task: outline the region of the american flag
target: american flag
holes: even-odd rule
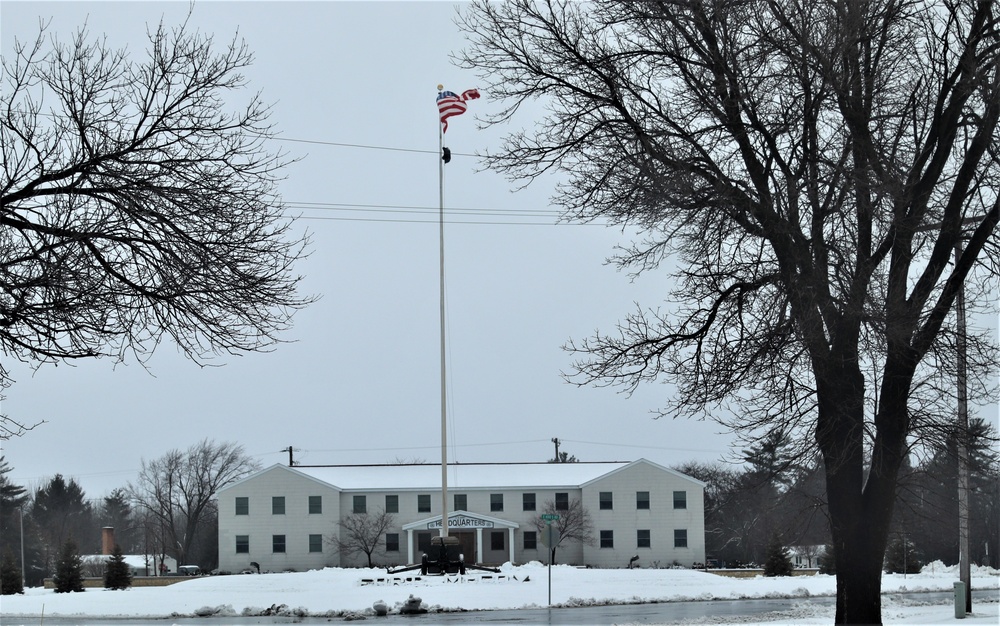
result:
[[[467,109],[466,101],[480,98],[479,90],[473,89],[464,91],[460,96],[450,91],[440,91],[437,97],[440,119],[443,126],[442,132],[446,132],[448,127],[448,118],[464,113]]]

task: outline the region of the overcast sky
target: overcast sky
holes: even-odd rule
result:
[[[30,434],[3,444],[14,482],[33,485],[57,473],[77,478],[92,498],[135,479],[141,462],[205,438],[237,441],[265,465],[288,460],[282,449],[292,445],[297,461],[310,464],[440,460],[438,273],[437,84],[457,92],[477,86],[475,76],[453,66],[448,55],[464,45],[453,19],[457,5],[444,2],[198,2],[192,23],[222,44],[238,32],[257,56],[247,78],[274,107],[273,120],[283,138],[371,147],[364,148],[286,141],[274,145],[303,159],[288,169],[281,191],[291,210],[305,215],[298,225],[312,232],[313,254],[297,268],[305,275],[304,290],[322,298],[297,316],[294,328],[275,352],[227,359],[222,367],[201,369],[164,344],[144,369],[135,363],[115,367],[109,359],[31,371],[19,366],[2,411],[23,421],[46,420]],[[580,460],[630,460],[643,457],[665,465],[722,458],[732,440],[713,423],[654,420],[651,414],[673,390],[657,384],[629,398],[609,389],[576,388],[560,378],[572,360],[560,345],[612,326],[638,302],[651,305],[661,301],[666,278],[652,275],[636,283],[603,262],[626,237],[619,231],[598,226],[554,225],[551,180],[517,193],[503,177],[479,171],[472,154],[498,144],[501,130],[478,131],[472,114],[496,107],[485,92],[463,116],[452,118],[446,142],[456,154],[446,172],[446,206],[492,210],[483,215],[450,214],[446,235],[450,458],[460,461],[545,461],[554,455],[553,437]],[[86,22],[90,33],[142,53],[147,25],[180,23],[188,8],[186,3],[9,2],[2,2],[2,50],[9,55],[15,38],[34,38],[39,18],[52,19],[49,32],[65,39]],[[417,207],[404,214],[374,207]],[[306,202],[345,208],[302,209]]]
[[[141,462],[207,438],[240,443],[265,465],[288,461],[284,448],[293,446],[296,460],[306,464],[371,463],[440,459],[438,292],[438,120],[435,99],[439,82],[457,93],[476,86],[476,77],[453,66],[448,57],[464,45],[453,19],[457,5],[446,2],[327,2],[198,2],[191,23],[223,44],[237,33],[256,54],[249,85],[275,106],[272,119],[284,140],[273,145],[303,159],[289,168],[280,190],[291,211],[304,216],[297,224],[313,234],[312,256],[299,265],[304,291],[322,298],[297,316],[294,328],[274,352],[226,359],[220,367],[200,368],[164,344],[146,366],[95,361],[31,371],[15,364],[3,411],[23,422],[46,421],[31,433],[3,444],[13,482],[34,486],[57,473],[76,478],[94,499],[136,478]],[[450,209],[446,237],[450,458],[461,462],[544,461],[554,456],[553,437],[580,460],[631,460],[641,457],[669,466],[691,460],[712,461],[728,456],[733,439],[712,422],[654,420],[651,413],[673,393],[671,385],[650,385],[628,398],[612,389],[578,388],[563,381],[561,372],[570,370],[571,356],[560,348],[568,339],[608,330],[636,305],[659,306],[669,285],[662,271],[633,282],[603,262],[630,234],[595,225],[555,225],[551,179],[521,191],[495,173],[479,172],[474,153],[497,146],[504,129],[477,130],[474,115],[497,108],[485,92],[463,116],[451,119],[446,143],[457,154],[447,167],[446,204]],[[10,54],[14,37],[33,40],[40,18],[51,21],[49,32],[66,40],[85,22],[91,34],[144,54],[146,26],[180,23],[189,8],[187,2],[4,2],[0,3],[3,54]]]

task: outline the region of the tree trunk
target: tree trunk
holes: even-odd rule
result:
[[[864,379],[856,365],[839,367],[818,378],[817,394],[819,415],[816,437],[824,458],[832,540],[837,564],[837,595],[835,624],[881,624],[880,585],[881,568],[884,544],[878,537],[887,535],[889,522],[871,518],[865,506],[864,455]]]

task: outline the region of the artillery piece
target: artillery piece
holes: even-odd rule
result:
[[[468,569],[498,573],[500,569],[473,564],[467,564],[464,560],[464,555],[460,553],[461,546],[458,538],[451,536],[446,537],[436,536],[431,538],[430,549],[421,556],[421,563],[397,568],[387,568],[387,574],[395,574],[419,569],[422,575],[439,575],[456,574],[465,575]]]

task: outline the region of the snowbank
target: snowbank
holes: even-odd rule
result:
[[[202,577],[159,588],[134,588],[124,591],[92,589],[82,593],[60,594],[40,588],[31,588],[22,596],[3,596],[0,614],[5,617],[67,617],[154,618],[214,615],[226,616],[271,615],[337,617],[360,614],[373,615],[372,605],[381,599],[396,613],[411,594],[423,599],[423,607],[431,611],[445,611],[535,608],[547,606],[547,568],[539,562],[519,566],[503,565],[500,574],[487,578],[478,574],[459,577],[388,576],[384,570],[330,568],[308,572]],[[835,578],[827,575],[738,579],[700,571],[667,569],[606,570],[556,566],[552,568],[552,602],[557,607],[699,600],[719,600],[761,598],[802,598],[835,594]],[[905,596],[896,597],[897,592],[950,591],[957,580],[957,568],[937,562],[925,567],[921,574],[883,575],[882,588],[887,597],[884,612],[887,623],[936,623],[919,621],[920,608],[908,605]],[[1000,570],[973,567],[972,582],[973,589],[1000,589]],[[805,606],[794,616],[774,616],[773,624],[806,624],[817,607]],[[935,607],[932,614],[939,623],[944,615],[953,617],[952,607]],[[988,623],[996,624],[997,605],[986,605]],[[815,623],[828,623],[832,616],[824,613]]]

